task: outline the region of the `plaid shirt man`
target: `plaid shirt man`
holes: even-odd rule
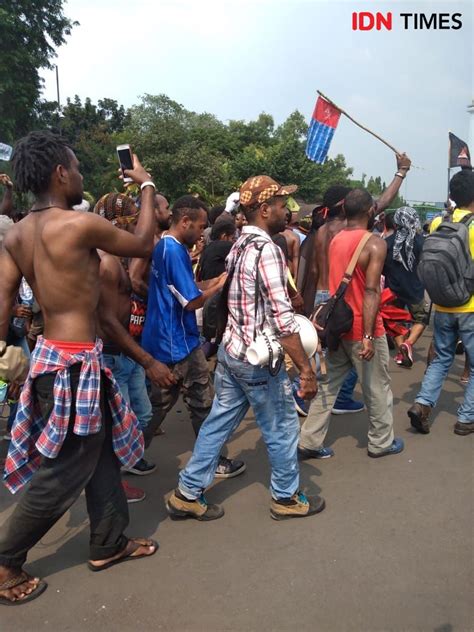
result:
[[[288,269],[281,249],[274,243],[266,232],[255,226],[244,226],[240,237],[234,245],[227,258],[227,269],[232,268],[236,260],[238,249],[253,233],[256,237],[245,248],[237,262],[234,275],[229,288],[228,301],[229,313],[227,327],[223,337],[223,343],[227,352],[236,359],[245,362],[247,349],[254,339],[254,335],[264,329],[271,331],[276,338],[284,337],[299,331],[287,290]],[[260,248],[262,248],[258,265],[259,283],[259,295],[257,301],[257,312],[255,316],[255,306],[256,266]]]
[[[93,350],[71,354],[57,348],[41,336],[32,355],[30,370],[21,395],[3,476],[6,487],[14,494],[30,480],[40,464],[41,456],[52,459],[58,456],[66,436],[70,418],[72,399],[69,368],[76,363],[82,363],[77,392],[75,421],[73,431],[75,435],[86,436],[100,432],[102,419],[100,407],[100,383],[102,370],[109,381],[107,392],[113,422],[112,437],[114,452],[124,467],[131,467],[142,457],[144,448],[143,437],[136,418],[123,398],[110,370],[104,367],[102,361],[102,341],[98,339]],[[56,373],[54,388],[54,408],[48,420],[43,419],[34,398],[33,383],[35,378],[46,373]]]

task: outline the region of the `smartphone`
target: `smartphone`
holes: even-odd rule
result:
[[[131,178],[127,177],[123,174],[124,169],[133,169],[133,158],[131,150],[129,144],[124,144],[122,145],[118,145],[116,149],[120,166],[122,170],[123,178],[124,183],[129,183],[134,181]]]

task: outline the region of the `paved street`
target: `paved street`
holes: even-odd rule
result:
[[[460,632],[474,629],[473,586],[473,436],[454,436],[455,412],[464,388],[458,383],[463,364],[457,359],[443,393],[429,437],[411,433],[406,411],[419,387],[429,336],[424,336],[415,367],[410,371],[392,365],[396,434],[404,438],[407,447],[401,455],[375,460],[366,457],[367,413],[333,418],[327,444],[337,452],[332,460],[304,462],[301,467],[302,488],[310,493],[321,492],[328,502],[325,512],[312,518],[278,523],[270,519],[268,486],[269,470],[264,444],[250,416],[238,431],[229,446],[230,455],[244,458],[248,472],[236,479],[218,482],[208,493],[209,500],[223,504],[227,515],[213,523],[172,522],[165,513],[164,498],[174,488],[178,469],[187,462],[194,437],[184,407],[180,404],[165,423],[166,434],[156,439],[148,455],[159,464],[157,473],[147,477],[128,477],[131,483],[143,486],[148,496],[145,502],[130,506],[130,534],[157,537],[161,550],[151,559],[124,564],[95,575],[86,569],[88,530],[83,496],[31,553],[27,570],[46,578],[50,587],[40,599],[22,607],[1,609],[0,632],[36,631],[240,631],[409,631]],[[0,493],[1,521],[13,510],[13,499],[3,487]]]

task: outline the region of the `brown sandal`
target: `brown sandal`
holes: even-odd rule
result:
[[[16,599],[9,599],[3,596],[0,596],[0,605],[6,605],[10,606],[21,605],[37,598],[45,591],[48,585],[44,580],[40,580],[36,588],[30,593]],[[33,578],[23,571],[19,575],[8,580],[2,584],[0,584],[0,592],[14,588],[32,579]]]
[[[157,551],[160,545],[155,540],[151,539],[139,538],[135,539],[131,538],[128,541],[126,546],[123,551],[124,554],[131,542],[137,546],[126,555],[116,558],[103,565],[98,566],[89,561],[87,565],[90,570],[94,572],[98,572],[127,561],[135,560],[153,556]],[[138,555],[133,554],[141,547],[155,547],[153,553],[145,553]]]

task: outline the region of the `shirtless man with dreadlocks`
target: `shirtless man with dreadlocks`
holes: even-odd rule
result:
[[[13,158],[15,185],[18,191],[34,193],[35,202],[28,216],[8,231],[0,261],[0,341],[5,341],[12,304],[23,275],[32,288],[44,314],[44,338],[40,338],[32,357],[29,375],[23,389],[5,467],[4,482],[13,494],[29,482],[29,486],[10,517],[0,528],[0,604],[21,604],[40,596],[47,584],[21,570],[29,551],[74,503],[84,488],[91,527],[89,569],[99,571],[129,559],[153,555],[159,546],[153,540],[139,538],[129,539],[123,533],[128,523],[128,507],[120,481],[120,466],[130,467],[143,456],[143,439],[135,418],[122,398],[115,382],[102,363],[102,342],[96,338],[96,312],[100,293],[99,260],[97,249],[122,257],[149,257],[153,246],[154,219],[153,198],[156,188],[135,156],[133,170],[125,172],[142,188],[142,210],[134,234],[119,229],[95,214],[72,212],[72,206],[81,202],[83,189],[78,160],[64,140],[48,132],[33,132],[17,143]]]

